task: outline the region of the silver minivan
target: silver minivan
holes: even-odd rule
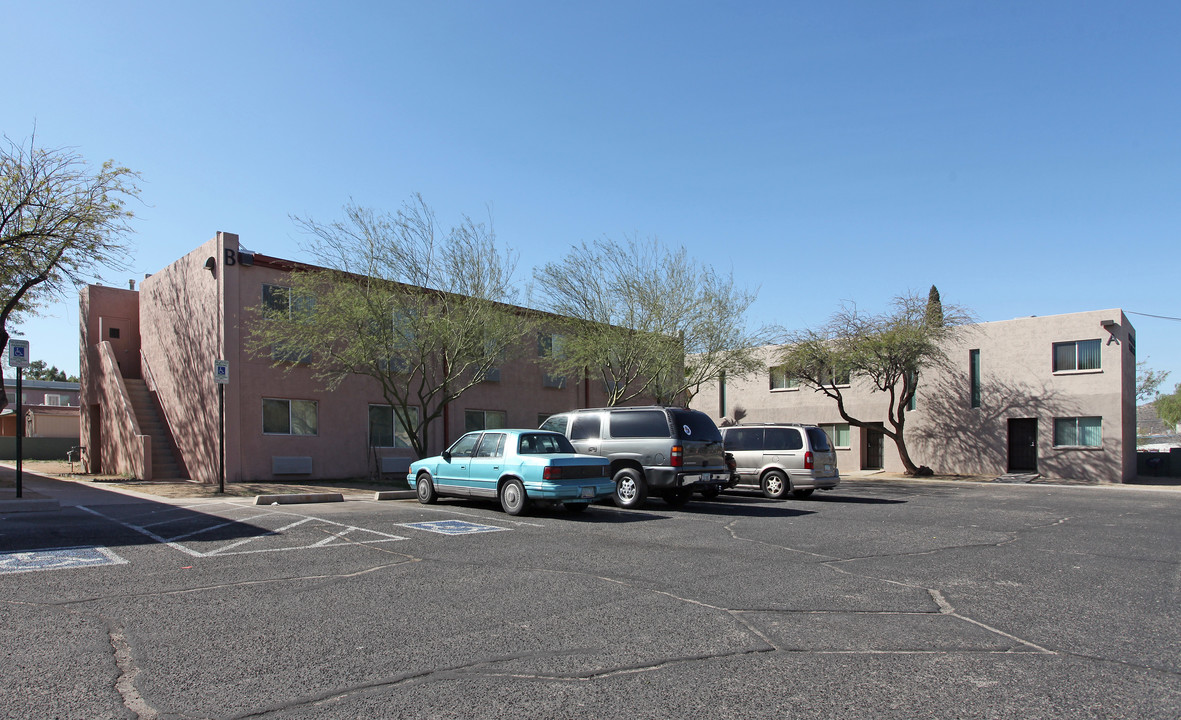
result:
[[[807,498],[816,489],[832,489],[840,483],[836,455],[826,434],[819,426],[796,424],[762,423],[763,424],[738,425],[721,428],[726,452],[733,457],[739,486],[756,486],[770,499],[782,499],[789,493],[798,498]]]

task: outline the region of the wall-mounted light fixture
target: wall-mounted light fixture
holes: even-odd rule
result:
[[[1101,321],[1101,326],[1105,328],[1110,328],[1115,326],[1118,324],[1114,320],[1106,319]]]
[[[216,261],[214,257],[210,256],[206,261],[203,267],[208,270],[216,278]]]

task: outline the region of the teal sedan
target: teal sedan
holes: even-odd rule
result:
[[[611,497],[615,490],[607,459],[578,453],[567,438],[559,433],[540,430],[498,429],[466,433],[440,455],[420,460],[411,464],[407,479],[422,504],[432,504],[441,496],[468,497],[498,499],[504,511],[511,515],[520,515],[533,503],[562,504],[572,512],[584,511],[591,502]]]

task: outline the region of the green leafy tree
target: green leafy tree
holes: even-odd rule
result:
[[[1159,387],[1164,383],[1170,373],[1169,371],[1159,371],[1147,368],[1147,360],[1136,362],[1136,398],[1138,402],[1148,401],[1157,396]]]
[[[35,360],[30,363],[29,367],[24,370],[24,378],[35,380],[63,382],[78,382],[77,376],[68,376],[65,372],[60,370],[55,366],[47,366],[46,362],[42,360]]]
[[[272,298],[258,312],[259,320],[247,343],[252,352],[269,355],[278,367],[308,360],[314,376],[331,390],[353,374],[375,379],[413,449],[421,457],[428,455],[430,423],[442,416],[446,405],[463,395],[521,349],[523,337],[531,336],[533,318],[517,306],[516,255],[498,245],[493,230],[468,218],[446,232],[439,232],[435,215],[419,194],[391,214],[349,204],[343,220],[325,223],[298,217],[293,220],[312,238],[305,248],[323,267],[302,267],[291,273],[291,293]]]
[[[95,170],[75,151],[67,148],[47,149],[36,146],[35,136],[26,143],[16,143],[5,137],[0,149],[0,348],[8,343],[11,328],[19,324],[40,305],[87,281],[100,279],[97,268],[123,269],[126,265],[132,212],[125,207],[128,201],[139,196],[138,174],[109,160]],[[0,410],[7,406],[7,399],[0,396]]]
[[[1181,423],[1181,383],[1177,383],[1172,394],[1159,396],[1155,402],[1156,409],[1159,417],[1167,424],[1176,429]]]
[[[892,310],[881,314],[868,314],[853,306],[844,306],[822,327],[789,333],[777,359],[785,373],[835,401],[841,417],[852,425],[864,428],[885,420],[880,430],[895,443],[906,474],[920,475],[920,468],[910,456],[906,442],[906,411],[926,370],[950,363],[945,350],[949,341],[970,318],[960,307],[941,305],[937,315],[932,313],[930,303],[915,295],[909,294],[895,298]],[[888,396],[886,418],[853,417],[846,406],[845,387],[854,382],[869,382],[874,391]]]
[[[533,272],[546,311],[562,317],[562,351],[549,354],[545,361],[552,373],[582,375],[601,380],[607,392],[607,403],[612,406],[648,397],[662,404],[687,401],[705,383],[716,379],[723,373],[739,377],[762,367],[753,349],[762,342],[747,330],[745,316],[756,295],[736,285],[731,275],[724,275],[690,257],[684,248],[671,249],[655,239],[618,241],[606,238],[574,246],[561,261],[548,263]]]

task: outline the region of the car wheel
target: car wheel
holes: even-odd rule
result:
[[[762,480],[762,491],[767,498],[776,500],[783,499],[786,495],[790,488],[787,478],[784,473],[778,470],[771,470],[765,474]]]
[[[615,503],[622,508],[635,508],[643,506],[647,496],[647,485],[640,472],[631,468],[625,468],[618,471],[614,477],[616,488],[614,496]]]
[[[680,507],[685,505],[692,497],[694,491],[687,489],[677,489],[665,491],[662,496],[665,502],[669,505],[675,507]]]
[[[567,502],[563,504],[567,511],[575,513],[582,513],[589,507],[589,503],[583,502]]]
[[[720,495],[721,489],[719,486],[711,486],[701,491],[702,497],[706,500],[712,500],[716,498]]]
[[[803,499],[807,498],[813,494],[814,489],[799,489],[797,490],[793,490],[792,493],[794,497],[799,499]]]
[[[416,492],[418,501],[422,504],[432,504],[436,502],[438,498],[430,475],[424,472],[417,477],[416,482]]]
[[[521,514],[525,511],[528,500],[523,486],[519,480],[515,479],[510,479],[501,486],[499,496],[500,502],[503,509],[507,514],[516,516]]]

